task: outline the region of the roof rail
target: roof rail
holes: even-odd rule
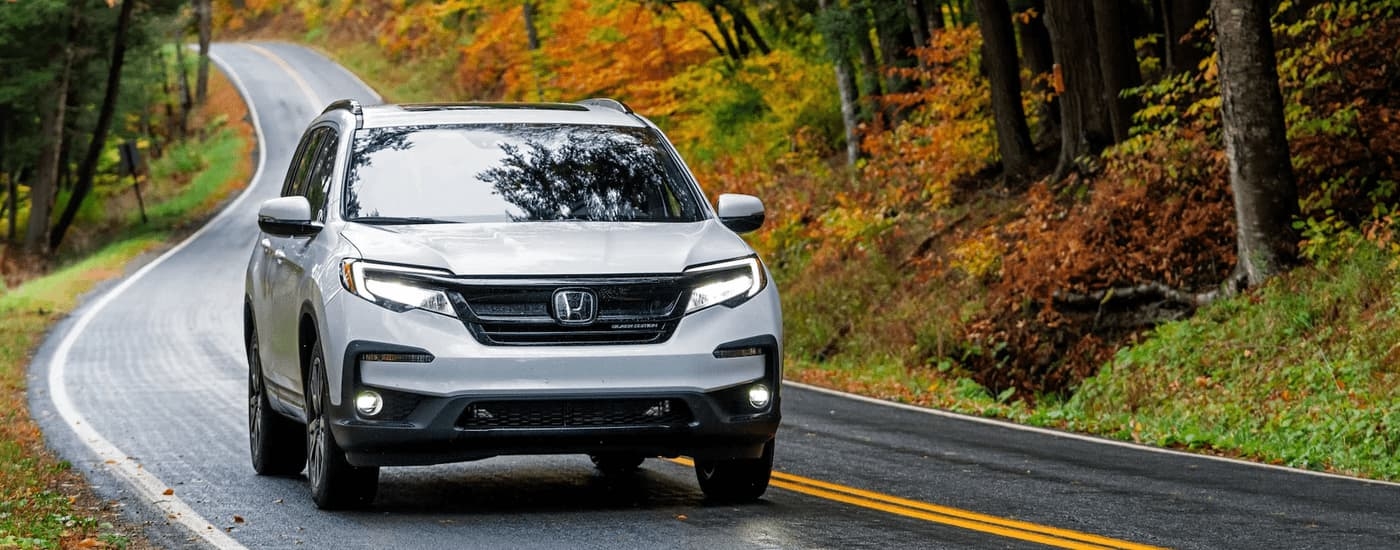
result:
[[[345,109],[350,111],[355,118],[357,128],[363,125],[363,108],[361,103],[354,99],[346,99],[335,100],[323,110],[322,115],[336,110]]]
[[[621,112],[627,114],[634,114],[633,110],[621,101],[609,98],[591,98],[583,100],[577,102],[577,104],[594,107],[605,108]]]

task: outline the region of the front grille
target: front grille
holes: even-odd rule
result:
[[[653,344],[666,341],[675,329],[684,310],[682,302],[687,296],[687,288],[677,277],[661,278],[582,280],[570,279],[529,282],[479,282],[454,287],[454,299],[467,327],[479,342],[488,345],[517,345]],[[597,314],[595,322],[584,325],[565,325],[552,317],[550,305],[555,292],[562,288],[585,288],[597,296]]]
[[[554,401],[526,400],[478,401],[469,405],[459,417],[457,426],[464,429],[556,429],[561,428],[678,427],[688,424],[692,417],[684,401],[675,399],[591,399]]]

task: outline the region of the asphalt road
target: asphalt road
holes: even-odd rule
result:
[[[513,457],[449,466],[385,469],[377,504],[368,511],[328,513],[315,510],[303,479],[255,477],[249,464],[246,433],[245,368],[239,310],[244,266],[254,243],[256,204],[276,194],[298,134],[323,104],[344,96],[374,103],[376,96],[354,77],[314,52],[284,44],[220,44],[213,49],[222,68],[244,87],[261,129],[264,165],[247,195],[182,247],[144,267],[138,275],[102,288],[46,339],[31,374],[31,407],[54,447],[89,477],[103,496],[120,500],[130,518],[147,523],[153,541],[167,547],[441,548],[445,547],[694,548],[981,548],[1144,544],[1185,548],[1379,548],[1400,546],[1400,486],[1362,482],[1157,451],[878,404],[796,388],[786,390],[776,463],[781,475],[763,501],[749,506],[710,505],[704,501],[690,468],[672,461],[652,460],[632,479],[614,480],[595,474],[585,456]]]

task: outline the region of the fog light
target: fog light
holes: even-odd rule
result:
[[[712,353],[714,357],[722,359],[749,357],[762,355],[764,351],[762,347],[750,346],[749,347],[717,349]]]
[[[764,384],[756,384],[748,390],[748,397],[749,403],[753,408],[760,409],[767,406],[771,398],[770,391]]]
[[[368,416],[374,416],[381,412],[383,408],[383,399],[377,392],[366,390],[361,392],[356,396],[355,403],[356,409],[362,414]]]

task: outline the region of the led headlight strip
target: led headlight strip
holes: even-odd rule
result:
[[[457,315],[447,295],[442,289],[429,287],[412,280],[404,275],[449,275],[445,272],[382,264],[355,259],[347,259],[342,262],[341,283],[347,291],[392,311],[402,312],[412,309],[419,309],[455,318]]]
[[[757,257],[751,256],[688,269],[685,274],[693,276],[698,283],[692,288],[686,310],[687,314],[720,304],[735,306],[758,294],[766,285],[765,273]]]

